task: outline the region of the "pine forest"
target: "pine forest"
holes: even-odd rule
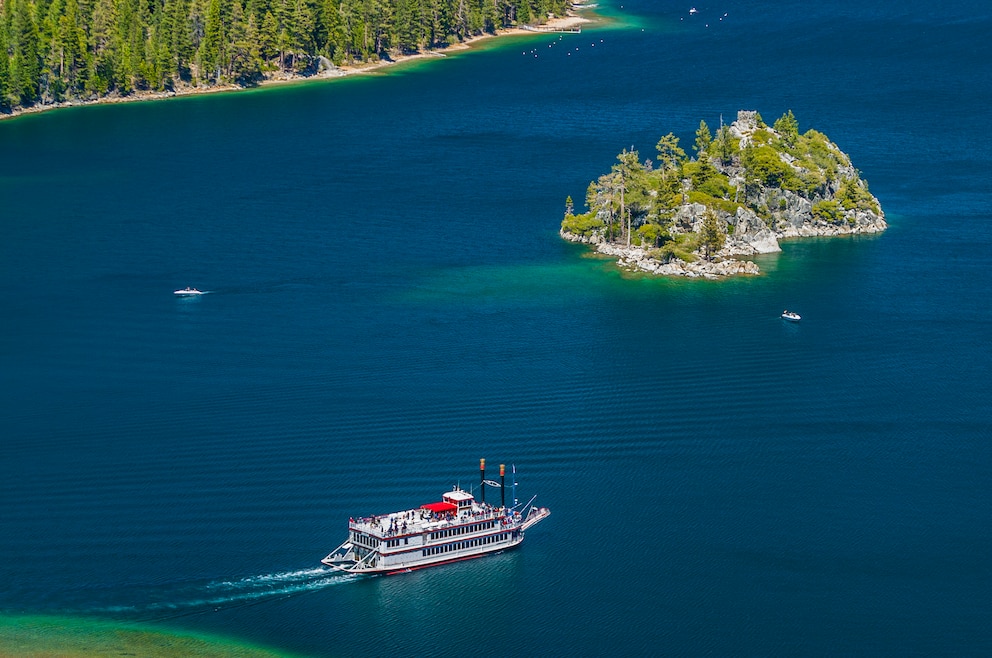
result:
[[[569,4],[566,0],[0,0],[0,111],[79,100],[86,101],[109,96],[126,96],[142,91],[169,91],[225,85],[252,86],[267,78],[282,75],[309,76],[332,66],[363,64],[450,45],[511,26],[544,22],[549,15],[564,16]]]

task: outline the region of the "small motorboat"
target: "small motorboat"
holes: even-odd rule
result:
[[[801,316],[797,313],[789,310],[785,310],[781,315],[782,319],[792,322],[798,322],[801,320]]]
[[[174,291],[174,295],[179,296],[195,296],[205,294],[196,288],[186,287],[187,288]]]

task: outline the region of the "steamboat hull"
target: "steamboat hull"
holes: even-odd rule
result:
[[[485,502],[485,484],[502,486],[483,479],[481,488],[482,500],[476,501],[474,495],[457,487],[442,496],[442,501],[403,511],[377,516],[350,519],[348,539],[320,561],[336,571],[354,574],[397,574],[472,559],[514,548],[522,542],[527,529],[550,515],[548,508],[528,506],[525,514],[514,508],[490,505]]]

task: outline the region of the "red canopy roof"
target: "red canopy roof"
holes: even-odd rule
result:
[[[447,502],[438,502],[421,505],[421,509],[425,509],[437,513],[457,512],[457,505]]]

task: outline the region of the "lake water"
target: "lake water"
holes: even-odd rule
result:
[[[148,622],[157,628],[213,633],[304,655],[602,655],[991,654],[992,650],[992,421],[990,276],[992,257],[992,134],[984,127],[992,101],[992,10],[978,1],[875,3],[728,2],[689,6],[627,0],[601,9],[614,22],[579,34],[491,40],[467,53],[396,67],[381,75],[163,102],[77,108],[0,123],[0,295],[0,434],[0,612]],[[625,146],[652,157],[658,137],[673,130],[688,148],[701,118],[712,127],[754,108],[770,122],[788,110],[847,151],[882,203],[891,229],[877,237],[785,242],[782,254],[761,257],[762,277],[716,282],[633,278],[556,235],[567,195],[577,199]],[[429,503],[454,484],[473,485],[482,459],[518,467],[519,493],[553,509],[518,551],[398,577],[353,579],[319,569],[319,560],[345,538],[347,518]],[[191,284],[210,294],[176,300],[171,291]],[[784,307],[804,314],[797,326],[778,319]]]

